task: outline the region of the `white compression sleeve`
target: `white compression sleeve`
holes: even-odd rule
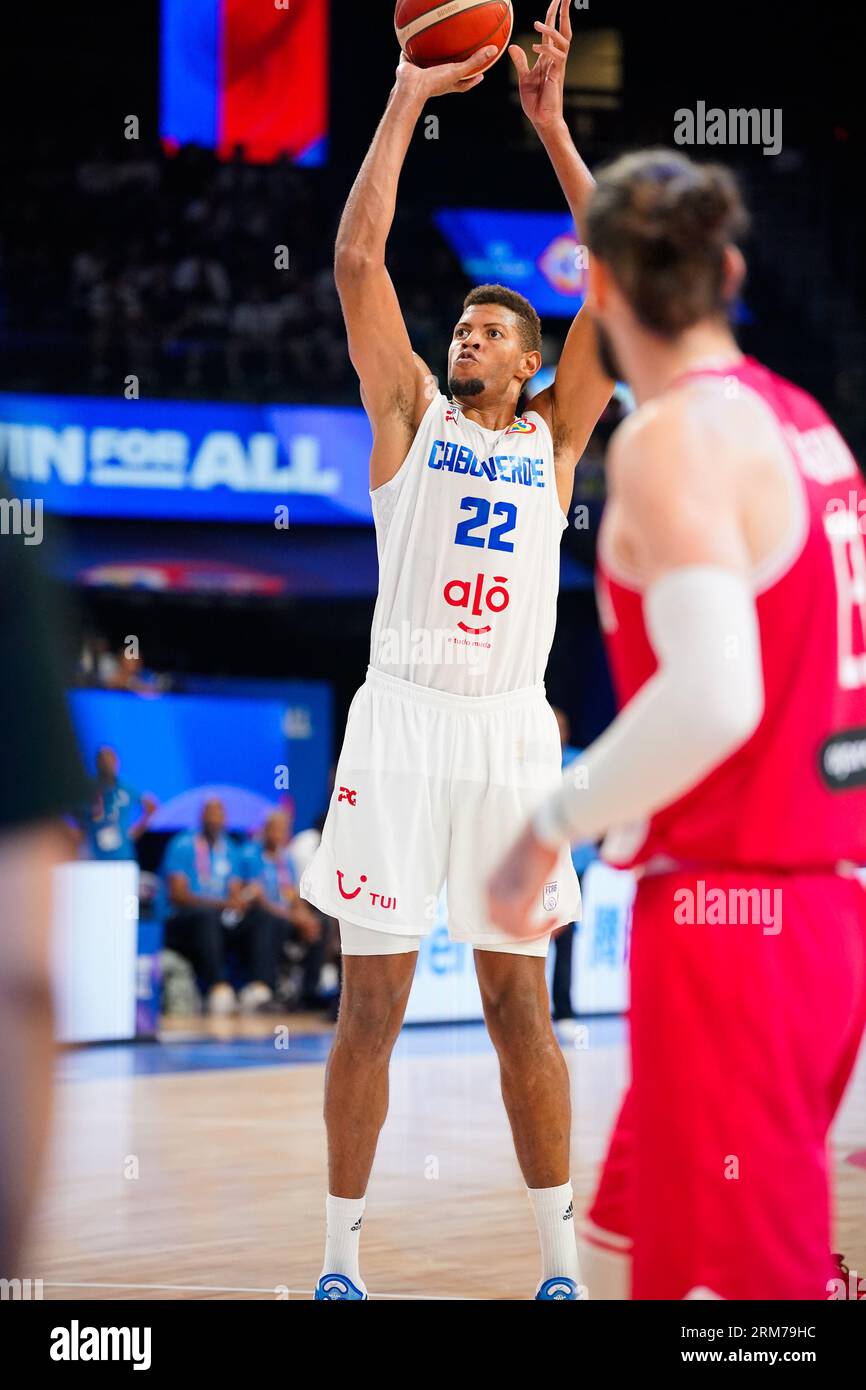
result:
[[[608,831],[647,816],[681,796],[751,736],[763,715],[764,699],[759,628],[752,589],[746,579],[722,568],[694,565],[667,572],[644,593],[644,611],[648,635],[659,667],[604,733],[564,775],[562,789],[542,804],[532,822],[537,836],[546,845],[597,839]]]

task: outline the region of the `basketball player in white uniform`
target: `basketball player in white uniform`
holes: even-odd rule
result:
[[[579,915],[579,888],[565,849],[537,901],[537,937],[517,944],[489,922],[484,902],[484,880],[531,811],[562,781],[557,721],[545,699],[543,677],[554,632],[560,547],[576,464],[613,386],[597,363],[590,323],[579,314],[569,332],[554,383],[516,417],[519,395],[541,365],[539,317],[523,297],[495,285],[475,290],[466,298],[448,353],[448,398],[412,349],[384,259],[400,173],[414,128],[429,97],[471,89],[482,77],[468,75],[491,55],[484,49],[466,63],[421,70],[402,60],[384,117],[345,208],[337,240],[335,271],[351,348],[374,438],[369,475],[381,574],[367,678],[352,703],[321,845],[301,881],[301,895],[340,920],[344,973],[342,1005],[327,1072],[325,1110],[329,1148],[326,1254],[316,1299],[366,1299],[357,1256],[366,1189],[387,1104],[389,1058],[404,1016],[421,938],[431,931],[437,898],[446,879],[450,938],[472,944],[487,1026],[499,1057],[503,1097],[539,1231],[542,1256],[538,1299],[580,1296],[569,1171],[570,1102],[567,1070],[551,1026],[544,968],[550,932]],[[567,4],[553,3],[539,31],[538,58],[531,70],[521,49],[510,50],[520,77],[521,99],[551,158],[579,229],[593,183],[570,139],[562,114],[563,73],[571,35]]]

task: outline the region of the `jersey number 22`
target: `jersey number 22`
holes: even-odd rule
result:
[[[504,501],[496,502],[492,508],[492,516],[503,518],[499,523],[491,527],[487,536],[480,534],[488,525],[491,512],[491,502],[485,497],[464,497],[460,504],[460,510],[472,512],[472,516],[458,524],[455,535],[455,544],[513,552],[514,544],[504,538],[515,529],[517,517],[517,505]]]

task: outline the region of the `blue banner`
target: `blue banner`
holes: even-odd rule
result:
[[[587,251],[579,243],[569,213],[480,209],[441,209],[434,215],[437,225],[456,252],[468,277],[476,283],[500,283],[518,291],[528,298],[540,315],[573,318],[581,307],[586,287]]]
[[[149,826],[156,831],[197,828],[204,799],[217,795],[225,804],[229,830],[251,832],[259,827],[268,811],[290,797],[295,805],[296,830],[307,829],[328,804],[333,735],[331,690],[323,682],[299,681],[259,684],[237,682],[236,691],[174,693],[146,696],[124,691],[76,688],[67,697],[87,770],[94,776],[97,748],[108,743],[119,755],[121,780],[140,792],[151,792],[161,803]]]
[[[0,393],[0,468],[20,496],[42,499],[47,510],[70,515],[269,523],[280,529],[298,524],[371,523],[368,464],[372,433],[361,408],[288,405],[244,405]]]

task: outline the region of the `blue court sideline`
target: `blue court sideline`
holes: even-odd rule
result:
[[[275,1066],[279,1067],[325,1063],[334,1033],[330,1032],[293,1034],[289,1025],[289,1047],[277,1048],[272,1036],[224,1041],[207,1039],[111,1044],[76,1048],[59,1054],[56,1064],[56,1078],[63,1082],[86,1081],[115,1077],[159,1075],[198,1071]],[[425,1026],[415,1025],[404,1028],[394,1050],[394,1058],[475,1055],[492,1050],[484,1025],[474,1024]],[[625,1040],[625,1024],[620,1018],[602,1017],[581,1020],[588,1031],[583,1046],[612,1046]]]

